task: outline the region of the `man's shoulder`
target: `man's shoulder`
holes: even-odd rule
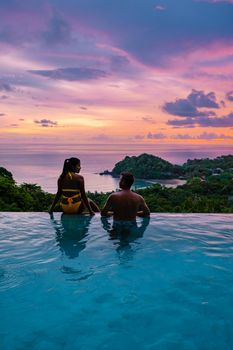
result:
[[[125,191],[120,192],[116,192],[116,196],[118,196],[122,198],[127,198],[125,199],[136,201],[138,202],[142,202],[144,200],[142,196],[138,194],[137,193],[130,190],[131,191],[123,192]]]
[[[111,199],[113,199],[119,196],[119,192],[114,192],[110,194],[108,198]]]
[[[143,200],[143,197],[137,193],[136,192],[132,192],[135,198],[137,198],[139,200]]]

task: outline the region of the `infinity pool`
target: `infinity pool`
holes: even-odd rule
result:
[[[111,219],[101,221],[100,216],[66,217],[56,213],[54,221],[45,213],[1,213],[0,236],[0,348],[6,350],[42,349],[47,350],[74,349],[83,350],[96,349],[123,350],[127,349],[174,350],[233,350],[233,215],[153,214],[150,221],[138,219],[137,225],[131,233],[127,231],[119,235],[111,233]]]

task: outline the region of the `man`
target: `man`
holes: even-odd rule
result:
[[[134,176],[130,173],[122,173],[120,179],[119,186],[122,190],[120,192],[116,192],[110,195],[107,200],[101,212],[101,216],[109,216],[113,214],[114,221],[132,221],[136,219],[136,216],[145,217],[149,217],[150,213],[149,209],[144,200],[143,197],[131,191],[130,189],[134,181]]]

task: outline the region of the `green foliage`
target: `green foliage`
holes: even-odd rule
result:
[[[231,155],[227,155],[225,156],[221,156],[214,159],[208,159],[210,158],[202,159],[198,159],[190,160],[190,159],[185,163],[183,165],[183,169],[186,176],[207,176],[211,175],[216,172],[217,173],[221,174],[223,172],[229,172],[233,175],[233,156]]]
[[[24,184],[20,185],[20,189],[27,195],[31,197],[32,202],[31,207],[31,211],[42,211],[47,210],[52,201],[52,195],[43,191],[40,186],[39,186],[35,184],[31,184],[23,183]]]
[[[206,181],[196,178],[190,179],[185,185],[174,188],[167,188],[156,185],[156,187],[148,188],[147,189],[138,191],[141,195],[143,195],[152,212],[180,212],[184,213],[188,212],[213,213],[233,213],[233,205],[232,201],[233,191],[233,184],[232,177],[226,176],[210,176]]]
[[[12,173],[8,171],[8,170],[3,167],[0,167],[0,177],[2,177],[10,179],[13,181],[14,181],[13,178]]]
[[[33,184],[28,184],[16,185],[11,173],[4,168],[0,168],[0,211],[46,211],[51,203],[52,201],[53,195],[42,191],[41,187]]]
[[[98,193],[97,191],[93,193],[92,193],[88,191],[87,193],[87,197],[94,201],[100,208],[104,208],[103,207],[108,197],[112,192],[106,193],[102,193],[104,192]]]

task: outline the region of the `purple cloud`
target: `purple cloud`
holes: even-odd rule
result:
[[[0,113],[0,116],[5,116],[5,114],[4,113]]]
[[[174,102],[166,102],[162,107],[164,111],[170,114],[182,117],[191,117],[191,118],[195,117],[199,117],[215,115],[215,113],[211,111],[207,111],[203,112],[198,110],[191,102],[186,99],[179,99]]]
[[[198,121],[199,125],[205,127],[233,127],[233,113],[231,113],[226,116],[213,118],[202,118],[199,120]]]
[[[206,94],[202,91],[194,90],[188,95],[186,99],[178,99],[174,102],[166,102],[162,107],[164,111],[170,114],[179,116],[184,117],[204,117],[213,116],[216,114],[212,111],[201,111],[197,108],[207,107],[208,108],[220,108],[218,103],[216,101],[216,97],[214,91]]]
[[[190,128],[190,127],[194,127],[196,123],[197,125],[198,121],[192,118],[186,118],[181,120],[176,119],[172,120],[168,120],[167,125],[169,125],[179,127],[185,127],[183,126]]]
[[[110,140],[110,137],[104,134],[99,134],[101,135],[97,135],[93,137],[92,136],[92,140],[101,141],[106,141]]]
[[[14,91],[14,89],[10,84],[0,81],[0,91],[3,91],[10,92]]]
[[[30,73],[46,77],[52,79],[56,80],[77,81],[93,80],[95,79],[104,78],[108,76],[109,74],[102,70],[91,68],[59,68],[61,69],[47,70],[29,70]]]
[[[214,139],[233,139],[233,137],[228,135],[221,134],[211,133],[209,133],[205,132],[195,138],[200,139],[210,140]]]
[[[145,136],[143,135],[135,135],[135,139],[138,140],[146,139],[145,138]]]
[[[150,139],[165,139],[168,137],[162,133],[154,133],[154,134],[150,132],[147,134],[147,138]]]
[[[154,119],[153,118],[149,116],[144,116],[146,117],[142,117],[142,120],[147,123],[151,124],[155,124],[156,123]]]
[[[233,74],[229,73],[224,74],[220,73],[209,73],[202,71],[204,70],[200,71],[197,70],[197,71],[185,73],[183,76],[184,78],[193,79],[201,79],[206,81],[207,79],[210,80],[215,80],[219,81],[219,80],[223,81],[227,81],[231,82],[233,79]]]
[[[192,136],[188,134],[179,134],[173,137],[174,139],[189,140],[206,140],[223,139],[233,139],[233,136],[221,134],[211,133],[205,132],[197,136]]]
[[[227,91],[226,96],[227,100],[232,101],[233,101],[233,90],[228,92]]]
[[[34,123],[38,124],[43,127],[52,127],[57,126],[58,123],[55,120],[55,122],[48,119],[42,119],[40,120],[35,120]]]
[[[180,120],[169,120],[167,123],[168,125],[184,127],[192,127],[196,126],[203,127],[233,127],[233,112],[223,117],[216,117],[212,118],[208,117],[199,117],[195,119],[193,118],[187,118]]]
[[[193,106],[197,107],[216,108],[220,108],[218,103],[216,101],[216,97],[214,92],[210,92],[206,94],[202,91],[200,89],[200,91],[193,89],[191,93],[188,95],[187,100],[191,102]]]
[[[179,134],[175,136],[174,135],[174,139],[178,139],[185,140],[193,139],[193,137],[191,135],[187,134]]]

